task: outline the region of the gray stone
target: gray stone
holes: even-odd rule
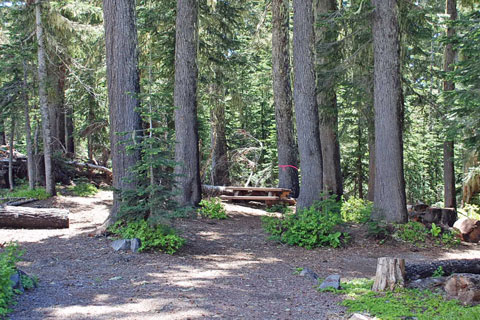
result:
[[[111,247],[116,251],[125,250],[125,251],[130,249],[130,240],[128,239],[119,239],[121,240],[116,240],[111,243]]]
[[[336,274],[332,274],[334,275],[329,275],[322,283],[319,288],[321,289],[332,288],[337,289],[337,290],[341,289],[340,284],[340,279],[341,279],[340,275]]]
[[[134,238],[130,240],[130,248],[132,252],[138,252],[139,249],[141,245],[141,240],[137,238]]]
[[[16,271],[13,275],[11,275],[10,279],[12,283],[12,288],[18,290],[22,292],[24,292],[24,289],[21,280],[21,276],[20,272]]]
[[[304,277],[311,278],[313,280],[317,281],[319,277],[318,276],[315,272],[310,269],[306,267],[302,269],[302,270],[299,274],[299,275]]]

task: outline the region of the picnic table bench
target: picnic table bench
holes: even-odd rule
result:
[[[235,202],[240,201],[256,201],[265,202],[266,206],[271,206],[280,203],[295,205],[296,201],[288,196],[292,190],[283,188],[274,188],[252,187],[238,187],[230,186],[225,188],[225,192],[233,195],[222,195],[219,197],[223,200],[231,201]]]

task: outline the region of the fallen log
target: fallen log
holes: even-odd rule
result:
[[[69,211],[64,209],[44,208],[16,207],[14,206],[4,206],[0,208],[0,228],[13,228],[36,229],[56,229],[69,228],[69,216],[68,218]]]
[[[410,281],[425,278],[431,277],[440,267],[443,272],[443,275],[448,276],[454,273],[465,273],[480,274],[480,259],[466,259],[464,260],[443,260],[431,262],[417,263],[407,263],[405,267],[405,276],[406,280]]]

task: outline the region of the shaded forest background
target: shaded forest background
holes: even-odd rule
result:
[[[455,195],[460,206],[467,202],[479,204],[480,168],[478,163],[480,104],[479,90],[480,72],[478,61],[480,52],[479,6],[471,1],[458,2],[458,17],[453,23],[445,13],[445,1],[398,1],[399,11],[401,79],[404,105],[402,129],[407,203],[444,204],[444,141],[455,141]],[[203,184],[227,185],[276,186],[282,163],[278,163],[274,98],[272,80],[272,1],[242,1],[203,0],[198,2],[198,77],[197,106],[201,180]],[[47,88],[54,158],[78,158],[110,168],[111,160],[104,26],[101,1],[65,1],[42,2],[48,84]],[[322,80],[317,92],[334,92],[338,109],[338,134],[344,197],[372,198],[372,181],[374,137],[373,83],[372,7],[369,1],[337,1],[335,10],[317,14],[315,28],[322,31],[327,40],[315,48],[321,62],[316,64],[316,76]],[[174,133],[175,27],[177,1],[169,0],[136,2],[136,25],[138,37],[138,64],[140,80],[139,111],[141,115],[142,162],[136,169],[137,175],[158,188],[154,192],[171,189],[173,178],[175,139]],[[40,111],[37,43],[35,33],[35,4],[3,0],[0,4],[0,55],[0,144],[14,143],[15,149],[27,154],[27,139],[32,141],[33,154],[42,154],[43,146]],[[457,54],[451,71],[444,68],[445,46],[450,44]],[[454,90],[444,91],[444,81],[456,83]],[[447,27],[455,28],[455,36],[446,37]]]

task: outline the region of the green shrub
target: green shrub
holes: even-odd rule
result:
[[[200,204],[198,204],[202,207],[199,209],[200,214],[211,219],[227,219],[228,217],[225,209],[219,198],[208,198],[210,199],[205,199],[201,200]]]
[[[331,198],[317,202],[310,207],[299,211],[295,214],[286,214],[283,218],[267,217],[262,218],[263,227],[273,238],[290,245],[296,245],[310,249],[316,247],[330,246],[336,248],[348,239],[348,235],[335,229],[342,223],[342,219],[340,215],[340,205],[336,202],[334,197]]]
[[[395,227],[397,227],[396,236],[401,240],[415,244],[423,243],[427,240],[428,231],[422,223],[412,221],[405,224],[399,224]]]
[[[367,222],[370,218],[373,207],[373,203],[367,200],[360,199],[360,198],[351,197],[343,203],[341,209],[341,213],[342,219],[346,222],[352,222],[363,223]]]
[[[391,233],[391,230],[389,230],[389,226],[381,222],[375,221],[369,221],[368,224],[367,233],[368,237],[383,241],[387,239]]]
[[[141,240],[141,246],[138,251],[155,250],[159,250],[168,254],[172,254],[179,250],[184,245],[186,241],[185,239],[177,235],[175,230],[173,228],[163,225],[150,226],[146,220],[135,220],[126,222],[120,220],[112,226],[109,230],[122,238],[127,239],[137,238]]]
[[[0,318],[2,318],[10,311],[8,307],[12,302],[14,296],[14,292],[12,288],[12,283],[10,277],[16,272],[15,263],[19,260],[22,253],[16,244],[8,244],[0,254]]]
[[[437,320],[443,319],[460,320],[480,319],[480,306],[470,307],[462,306],[458,301],[454,300],[446,301],[440,294],[412,289],[399,289],[393,292],[385,292],[379,293],[371,291],[373,281],[366,279],[355,279],[346,283],[342,283],[343,290],[328,290],[337,293],[344,294],[347,298],[341,304],[347,307],[349,312],[353,312],[367,313],[372,316],[385,320],[402,319]]]
[[[292,211],[287,205],[283,204],[276,204],[266,208],[266,211],[270,213],[273,213],[278,212],[284,214],[291,213]]]
[[[98,190],[94,184],[84,182],[80,182],[74,186],[71,186],[67,188],[74,196],[84,197],[88,197],[93,196],[97,193],[98,193]]]

